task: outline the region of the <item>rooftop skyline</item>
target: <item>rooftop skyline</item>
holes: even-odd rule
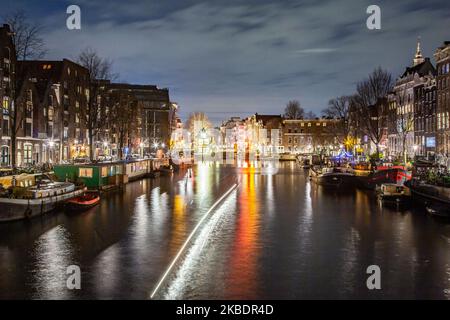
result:
[[[181,116],[185,121],[190,112],[204,111],[215,125],[232,116],[244,117],[254,113],[281,114],[288,100],[298,99],[304,108],[317,114],[326,107],[329,99],[339,95],[352,94],[356,83],[376,67],[381,66],[391,72],[394,77],[401,75],[406,67],[412,65],[418,36],[420,36],[423,56],[433,58],[433,51],[450,37],[448,30],[450,2],[444,0],[380,2],[382,21],[381,30],[367,30],[366,25],[368,1],[281,1],[277,0],[215,1],[168,0],[163,2],[135,0],[125,2],[100,0],[95,2],[83,0],[74,1],[23,1],[1,0],[4,7],[3,14],[19,9],[25,10],[30,18],[44,27],[43,33],[48,51],[46,59],[75,59],[83,48],[92,47],[102,56],[111,58],[114,62],[114,71],[119,74],[119,81],[142,84],[153,84],[170,89],[172,100],[179,103]],[[80,5],[82,15],[82,29],[70,31],[66,27],[66,8],[71,4]]]

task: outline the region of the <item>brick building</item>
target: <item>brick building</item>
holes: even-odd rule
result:
[[[343,141],[344,137],[337,137],[339,131],[336,128],[341,120],[321,118],[315,119],[287,119],[283,120],[282,135],[282,143],[285,152],[306,154],[309,153],[315,153],[330,154],[339,148],[339,141]]]
[[[15,73],[16,57],[15,49],[13,44],[11,31],[9,26],[5,24],[0,29],[0,97],[2,101],[2,111],[0,115],[0,166],[7,166],[11,165],[11,123],[10,113],[14,98]]]
[[[139,114],[137,115],[136,138],[136,142],[141,150],[133,150],[137,153],[138,151],[144,154],[154,153],[159,148],[166,149],[169,145],[172,131],[177,125],[177,118],[176,114],[178,106],[170,101],[169,93],[168,89],[160,89],[156,86],[152,85],[141,85],[118,83],[108,83],[107,90],[109,94],[116,92],[129,92],[137,104],[136,109]]]
[[[87,156],[89,152],[88,146],[90,142],[86,130],[86,113],[89,97],[89,73],[87,69],[67,59],[60,61],[19,61],[17,65],[24,83],[31,83],[35,86],[36,94],[33,121],[32,138],[42,143],[40,149],[41,156],[34,162],[57,162],[66,161],[81,156]],[[33,149],[33,155],[39,152]]]
[[[420,98],[417,94],[422,95],[422,90],[416,89],[430,84],[435,75],[436,71],[429,58],[423,58],[421,51],[419,41],[417,47],[412,66],[406,68],[404,72],[397,80],[394,86],[393,91],[388,97],[390,117],[389,126],[389,155],[399,158],[406,157],[413,158],[420,147],[420,152],[425,152],[424,141],[425,134],[422,128],[423,121],[427,121],[430,117],[421,114],[424,104],[419,102]],[[416,133],[416,125],[421,126]]]
[[[445,41],[441,47],[437,48],[434,55],[437,73],[436,77],[437,103],[437,124],[436,128],[437,142],[437,153],[447,156],[450,154],[450,126],[449,122],[450,108],[450,41]]]

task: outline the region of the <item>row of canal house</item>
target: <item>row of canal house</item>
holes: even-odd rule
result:
[[[405,157],[411,159],[417,156],[431,157],[450,156],[450,42],[446,41],[434,52],[435,66],[429,57],[423,57],[419,41],[417,44],[416,51],[410,66],[406,67],[404,72],[396,79],[392,90],[386,97],[382,97],[371,109],[371,118],[374,124],[372,129],[376,128],[372,135],[376,137],[379,143],[379,148],[385,157],[401,159]],[[357,114],[350,120],[353,125],[352,133],[357,137],[358,143],[363,147],[365,154],[371,154],[375,152],[375,146],[372,140],[363,129],[364,124],[360,123]]]
[[[177,105],[170,101],[168,90],[149,85],[120,84],[90,79],[89,71],[77,63],[67,59],[47,61],[18,61],[12,38],[12,33],[9,25],[2,25],[0,29],[0,98],[2,102],[2,111],[0,115],[0,166],[24,166],[49,162],[59,163],[81,157],[88,157],[91,152],[94,159],[100,156],[120,157],[124,154],[148,154],[156,148],[168,147],[172,128],[176,123]],[[93,82],[97,89],[93,92]],[[92,106],[88,109],[90,101]]]
[[[435,64],[427,57],[423,57],[419,41],[418,43],[412,65],[406,68],[404,73],[396,80],[393,91],[388,97],[389,111],[393,116],[387,125],[388,129],[388,135],[387,155],[394,157],[401,157],[406,153],[407,157],[412,158],[416,156],[427,156],[448,157],[450,153],[450,41],[445,41],[440,47],[435,50],[434,59]]]

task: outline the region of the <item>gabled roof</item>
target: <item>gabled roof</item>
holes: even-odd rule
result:
[[[407,67],[401,77],[402,78],[407,77],[405,76],[413,74],[417,73],[421,77],[429,74],[436,75],[436,70],[429,58],[425,58],[425,61],[421,63],[411,67]]]
[[[39,100],[42,102],[44,101],[48,91],[48,88],[51,84],[59,82],[60,80],[63,69],[63,61],[17,61],[17,78],[21,81],[28,80],[32,80],[35,85]]]

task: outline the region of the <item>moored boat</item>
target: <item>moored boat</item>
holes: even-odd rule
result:
[[[370,189],[374,189],[378,186],[389,183],[394,184],[402,184],[407,181],[411,179],[411,174],[402,166],[395,166],[391,167],[377,167],[376,170],[366,175],[359,172],[355,175],[358,186],[363,188]]]
[[[418,179],[413,179],[407,182],[406,186],[410,188],[413,200],[420,203],[426,208],[427,212],[433,215],[450,218],[450,188],[445,187],[436,185],[428,184],[423,182]]]
[[[403,203],[409,200],[411,196],[411,192],[409,188],[403,185],[401,185],[390,183],[385,183],[387,184],[382,184],[378,190],[377,189],[378,196],[382,201],[399,203]]]
[[[67,200],[83,194],[86,189],[77,189],[73,188],[73,190],[65,193],[36,198],[0,198],[0,207],[2,208],[0,211],[0,222],[7,222],[32,218],[51,212],[61,205]],[[72,188],[69,183],[64,183],[60,186],[64,188]],[[39,190],[37,190],[37,194],[39,194]]]
[[[66,208],[70,211],[82,211],[87,210],[97,205],[100,201],[100,197],[98,193],[90,192],[86,193],[84,193],[84,194],[74,198],[67,200],[66,204]]]
[[[330,187],[337,187],[346,186],[350,187],[354,186],[354,174],[345,170],[346,169],[336,167],[328,168],[319,168],[315,167],[310,170],[310,180],[319,185]]]

